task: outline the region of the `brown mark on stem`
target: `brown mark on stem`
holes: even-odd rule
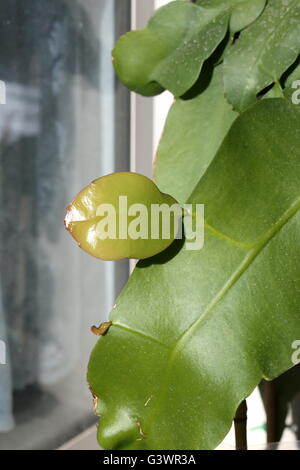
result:
[[[92,389],[89,383],[88,382],[88,387],[92,396],[93,410],[94,414],[98,417],[99,417],[99,414],[97,412],[98,403],[99,399],[98,398]]]
[[[98,397],[93,394],[92,396],[93,404],[93,410],[95,415],[97,416],[98,399]]]
[[[107,322],[101,323],[99,327],[93,326],[91,328],[91,332],[94,334],[98,336],[103,336],[107,333],[109,329],[112,325],[112,322],[111,321]]]

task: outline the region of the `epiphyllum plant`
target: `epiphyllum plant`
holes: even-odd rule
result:
[[[220,443],[228,431],[239,406],[263,378],[273,379],[292,367],[293,343],[300,338],[300,269],[298,261],[300,254],[300,111],[292,98],[294,81],[300,78],[298,59],[300,48],[300,3],[296,0],[200,0],[195,3],[175,1],[157,11],[143,30],[130,32],[119,39],[113,52],[115,70],[120,80],[133,91],[149,96],[169,90],[175,97],[157,154],[154,179],[160,192],[140,184],[129,196],[139,202],[140,197],[151,200],[161,197],[160,190],[181,203],[205,204],[205,242],[203,250],[185,251],[183,241],[170,239],[169,247],[155,246],[156,256],[148,258],[152,251],[151,241],[138,249],[140,261],[116,303],[108,321],[97,333],[105,335],[99,339],[92,353],[88,369],[88,380],[95,399],[95,411],[101,418],[99,429],[99,444],[110,449],[212,449]],[[68,228],[78,226],[77,241],[92,254],[96,245],[87,246],[95,223],[100,220],[96,213],[97,204],[127,190],[116,174],[113,182],[102,194],[94,185],[77,196],[69,211]],[[135,243],[131,244],[129,256],[121,240],[114,240],[116,257],[135,256]]]

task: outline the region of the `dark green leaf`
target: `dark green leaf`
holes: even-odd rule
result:
[[[158,150],[155,168],[156,182],[161,190],[172,193],[180,203],[184,203],[204,173],[214,157],[223,139],[237,115],[232,109],[224,97],[222,78],[222,65],[214,69],[213,76],[203,91],[194,97],[187,99],[178,99],[172,107],[167,120],[161,143]]]
[[[228,26],[229,16],[226,11],[218,14],[213,10],[205,9],[190,3],[175,1],[159,9],[149,21],[147,28],[130,32],[120,38],[117,43],[113,52],[115,70],[120,80],[130,89],[144,95],[155,95],[166,89],[170,90],[175,96],[181,96],[194,85],[199,75],[204,62],[213,52],[225,36]]]
[[[218,11],[231,11],[230,28],[232,34],[242,30],[258,18],[264,9],[266,4],[266,0],[200,0],[196,3],[204,8],[214,9]]]
[[[225,84],[225,93],[228,100],[236,110],[242,111],[254,102],[258,93],[274,82],[278,82],[282,75],[296,59],[300,51],[300,4],[298,0],[274,0],[269,2],[263,13],[257,21],[243,32],[240,37],[233,46],[229,48],[225,56],[224,66]]]

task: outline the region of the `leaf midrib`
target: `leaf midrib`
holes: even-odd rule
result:
[[[168,385],[171,373],[177,356],[193,333],[204,321],[209,315],[213,309],[226,295],[230,290],[239,280],[253,262],[270,242],[273,240],[280,231],[297,213],[300,209],[300,197],[298,197],[291,206],[266,234],[258,246],[249,252],[237,269],[210,303],[202,315],[196,320],[178,337],[170,351],[169,359],[166,367],[165,378],[161,386],[158,399],[152,413],[148,417],[147,427],[150,428],[161,408],[165,400],[168,390]]]
[[[175,353],[183,339],[189,335],[190,331],[198,327],[201,322],[208,316],[211,311],[225,296],[252,264],[252,263],[277,234],[296,214],[300,209],[300,198],[297,198],[290,207],[274,225],[253,247],[247,254],[240,265],[211,301],[207,307],[197,320],[196,320],[174,341],[172,349],[170,349],[171,357]],[[131,333],[138,335],[164,348],[169,349],[162,341],[140,330],[134,329],[129,326],[124,324],[117,320],[112,320],[113,326],[126,330]],[[209,226],[210,233],[217,238],[220,238],[227,242],[231,243],[236,246],[240,245],[239,243],[226,236],[220,236],[221,234],[211,226]],[[240,247],[246,249],[246,245]]]
[[[198,326],[206,317],[210,312],[225,296],[229,291],[238,281],[264,249],[276,236],[280,231],[297,213],[300,209],[300,198],[297,198],[291,206],[266,234],[254,248],[250,250],[238,268],[224,285],[223,287],[210,303],[201,316],[180,335],[174,346],[174,351],[180,343],[190,331]]]

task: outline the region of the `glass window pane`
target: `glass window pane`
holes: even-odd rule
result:
[[[0,341],[5,350],[6,361],[0,361],[0,449],[51,449],[59,446],[95,421],[91,408],[91,398],[85,379],[89,353],[97,338],[88,331],[91,325],[100,323],[110,310],[117,291],[127,277],[128,263],[105,263],[90,257],[79,250],[64,229],[63,222],[66,206],[79,191],[97,177],[115,170],[127,170],[129,161],[128,94],[115,80],[111,60],[111,50],[116,36],[129,28],[129,0],[0,0],[0,81],[5,84],[6,104],[0,104]]]

